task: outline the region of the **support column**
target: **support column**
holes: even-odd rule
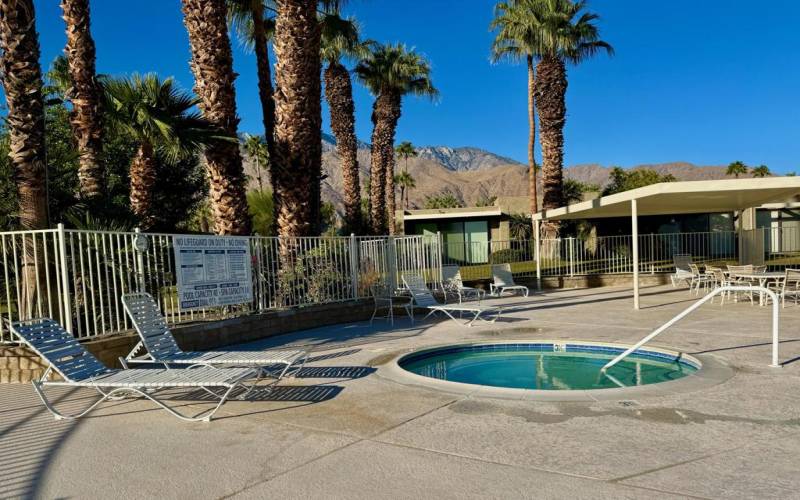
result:
[[[541,276],[541,243],[540,228],[541,224],[539,219],[535,219],[533,228],[534,232],[535,252],[536,269],[537,289],[540,290],[542,289]]]
[[[639,243],[638,220],[638,214],[637,199],[632,199],[631,204],[632,241],[633,267],[633,282],[634,308],[639,311],[640,308],[639,285]]]

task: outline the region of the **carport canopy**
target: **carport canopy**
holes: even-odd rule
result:
[[[731,212],[739,211],[768,204],[793,202],[800,193],[800,177],[787,177],[695,181],[660,183],[554,209],[546,210],[533,215],[533,220],[538,229],[534,232],[537,240],[540,236],[538,226],[542,220],[573,220],[631,216],[633,237],[634,307],[639,309],[638,215],[668,215]],[[540,259],[537,241],[537,272],[540,278]]]

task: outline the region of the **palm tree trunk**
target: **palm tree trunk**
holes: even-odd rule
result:
[[[400,200],[402,205],[403,203],[404,208],[407,208],[407,204],[405,201],[405,194],[406,190],[405,185],[401,184],[400,187]]]
[[[275,183],[274,190],[278,192],[281,201],[277,216],[278,234],[282,236],[304,236],[320,234],[320,185],[322,176],[321,159],[321,94],[320,29],[317,20],[317,0],[277,0],[278,11],[273,45],[277,60],[275,68],[277,90],[275,94],[276,115],[275,134]]]
[[[401,96],[392,92],[381,92],[376,99],[373,106],[372,121],[373,125],[371,165],[370,175],[371,179],[370,189],[371,209],[371,229],[374,234],[385,234],[388,228],[387,215],[391,213],[390,221],[394,219],[394,151],[393,147],[396,128],[401,112],[400,102]]]
[[[41,70],[39,64],[40,50],[35,25],[35,13],[32,0],[5,0],[0,3],[0,53],[2,57],[2,69],[1,74],[8,110],[6,119],[9,133],[10,149],[9,156],[14,167],[19,197],[19,214],[20,224],[23,229],[42,229],[48,227],[47,190],[47,177],[45,155],[45,128]]]
[[[194,90],[201,100],[199,107],[205,118],[231,137],[236,137],[239,119],[236,115],[236,108],[232,56],[226,21],[226,6],[224,0],[182,0],[185,25],[189,34],[192,58],[190,63],[195,79]],[[210,196],[217,234],[245,235],[251,233],[245,193],[245,179],[238,142],[219,141],[208,146],[205,153],[209,182]]]
[[[359,166],[357,156],[357,140],[355,129],[354,102],[352,92],[352,85],[349,73],[345,67],[337,63],[330,63],[325,71],[325,94],[330,110],[330,121],[332,130],[336,140],[336,150],[341,159],[345,212],[345,231],[361,234],[362,230],[360,199]]]
[[[253,30],[254,51],[256,56],[259,97],[262,109],[262,118],[268,155],[270,161],[268,165],[270,182],[273,187],[273,202],[276,214],[279,203],[278,194],[274,188],[274,176],[272,163],[275,153],[275,141],[274,137],[275,121],[275,105],[269,56],[267,35],[264,26],[264,7],[262,1],[254,2],[251,14],[254,25]],[[261,187],[261,174],[259,170],[259,184]]]
[[[535,70],[533,62],[533,56],[527,56],[528,79],[528,109],[529,131],[528,151],[529,171],[529,183],[530,211],[532,215],[538,213],[538,195],[536,173],[535,150],[535,136],[536,132],[535,109]]]
[[[542,208],[546,210],[563,206],[563,131],[566,113],[565,96],[567,88],[566,69],[564,63],[560,59],[552,57],[543,57],[537,67],[537,76],[535,84],[536,107],[538,112],[540,124],[540,140],[542,148],[543,199]],[[548,239],[558,237],[559,223],[548,222],[543,225],[543,231]]]
[[[103,171],[99,160],[102,150],[102,127],[100,105],[100,92],[95,73],[95,45],[90,32],[90,17],[89,0],[62,0],[61,5],[66,26],[67,40],[65,49],[72,86],[69,92],[69,97],[73,107],[70,118],[79,156],[78,176],[81,195],[88,200],[98,197],[103,194]]]
[[[132,210],[138,219],[140,230],[149,230],[154,226],[155,218],[153,203],[153,190],[157,180],[157,164],[152,144],[145,142],[140,145],[131,163],[130,170],[130,201]]]
[[[45,155],[45,127],[41,69],[39,64],[40,50],[35,24],[35,12],[32,0],[3,0],[0,4],[0,76],[4,90],[8,111],[6,118],[10,145],[9,157],[13,166],[18,190],[19,218],[22,229],[43,229],[48,227],[47,178]],[[46,286],[36,269],[43,269],[42,252],[36,253],[33,238],[24,238],[23,283],[23,292],[18,305],[19,318],[28,318],[33,316],[36,298],[46,293]]]

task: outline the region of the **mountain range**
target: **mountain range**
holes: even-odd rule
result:
[[[410,208],[422,208],[426,197],[449,191],[465,206],[473,205],[480,199],[493,196],[526,196],[528,191],[527,166],[509,158],[476,147],[464,147],[426,146],[417,149],[417,156],[408,159],[407,163],[402,159],[397,159],[396,172],[406,170],[415,178],[416,186],[409,194]],[[326,176],[322,184],[323,200],[332,202],[339,212],[343,212],[342,181],[339,158],[335,151],[335,142],[332,136],[323,134],[323,168]],[[649,168],[664,174],[671,174],[679,180],[709,180],[726,178],[726,166],[699,166],[684,161],[655,164],[640,164],[631,169]],[[595,164],[582,164],[565,167],[565,176],[584,183],[602,186],[606,184],[612,167]],[[368,177],[370,161],[369,144],[360,141],[358,155],[362,183]],[[250,188],[258,187],[257,174],[252,161],[245,157],[245,170],[251,180]],[[266,185],[267,173],[262,171],[262,181]]]

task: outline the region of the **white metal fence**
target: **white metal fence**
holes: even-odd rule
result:
[[[800,267],[800,232],[796,227],[758,229],[741,233],[733,231],[639,235],[640,273],[672,272],[674,254],[690,254],[696,263],[726,265],[741,262],[766,265],[772,270],[781,270],[787,267]],[[564,276],[633,273],[632,236],[631,235],[541,240],[541,276]],[[444,244],[443,264],[461,266],[462,277],[466,280],[491,279],[491,264],[510,263],[515,277],[536,277],[536,259],[534,240],[494,240],[486,242]]]
[[[144,253],[135,252],[133,243],[137,233],[67,230],[62,227],[53,230],[0,232],[1,269],[0,274],[0,317],[6,321],[47,315],[59,321],[79,339],[128,330],[131,326],[119,300],[123,293],[143,289],[154,295],[171,324],[224,315],[367,298],[372,284],[381,283],[396,287],[403,272],[420,272],[431,285],[441,280],[441,264],[460,264],[464,280],[490,279],[492,263],[509,263],[517,277],[534,277],[537,270],[534,243],[529,240],[496,241],[443,245],[439,236],[270,238],[250,237],[254,298],[251,303],[224,309],[182,311],[178,306],[172,234],[146,234],[149,243]],[[695,262],[723,265],[740,261],[766,265],[772,270],[800,266],[800,230],[776,227],[744,232],[646,234],[639,237],[640,273],[672,272],[675,253],[691,254]],[[541,241],[541,276],[568,276],[633,272],[631,235]],[[0,343],[12,340],[5,324],[0,320]]]
[[[441,249],[439,239],[420,236],[386,237],[310,237],[296,238],[250,237],[250,245],[253,274],[253,302],[239,306],[196,311],[182,311],[178,306],[175,263],[171,234],[146,234],[148,244],[145,253],[134,250],[135,232],[113,232],[70,230],[62,228],[52,230],[7,232],[0,233],[0,246],[3,270],[0,274],[0,317],[8,321],[44,316],[56,319],[78,338],[89,338],[131,329],[119,298],[125,293],[142,289],[152,294],[158,301],[169,322],[176,323],[216,317],[233,312],[259,312],[272,309],[336,302],[369,297],[369,286],[377,282],[397,283],[399,274],[410,271],[421,273],[430,284],[441,280]],[[12,341],[4,321],[0,321],[0,342]]]

